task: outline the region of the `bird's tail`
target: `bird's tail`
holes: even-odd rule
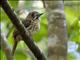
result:
[[[22,38],[21,37],[21,36],[17,30],[14,30],[13,34],[14,42],[13,48],[12,51],[12,55],[14,55],[17,45]]]
[[[19,41],[15,41],[14,44],[12,51],[12,55],[14,55],[18,42]]]

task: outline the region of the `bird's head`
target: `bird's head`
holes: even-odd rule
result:
[[[27,17],[28,20],[35,20],[33,21],[38,20],[39,20],[39,17],[44,13],[39,13],[35,11],[31,12],[30,12]]]

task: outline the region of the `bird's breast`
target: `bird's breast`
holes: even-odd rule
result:
[[[36,20],[32,22],[28,28],[29,31],[33,34],[39,31],[40,29],[40,21],[38,20]]]
[[[39,31],[40,29],[40,21],[38,20],[36,21],[34,21],[33,26],[33,31]]]

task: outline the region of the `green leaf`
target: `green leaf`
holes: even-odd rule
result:
[[[68,60],[76,60],[75,56],[71,53],[68,53]]]
[[[0,59],[3,60],[7,60],[4,52],[0,49],[0,55],[1,53]]]

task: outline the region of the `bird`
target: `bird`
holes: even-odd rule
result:
[[[29,32],[30,36],[31,36],[40,30],[40,16],[44,14],[42,13],[40,13],[36,11],[32,11],[31,13],[30,11],[26,18],[22,21],[22,23],[28,32]],[[19,31],[16,29],[15,29],[13,33],[14,43],[12,51],[12,55],[14,55],[17,45],[22,39],[22,38]]]

